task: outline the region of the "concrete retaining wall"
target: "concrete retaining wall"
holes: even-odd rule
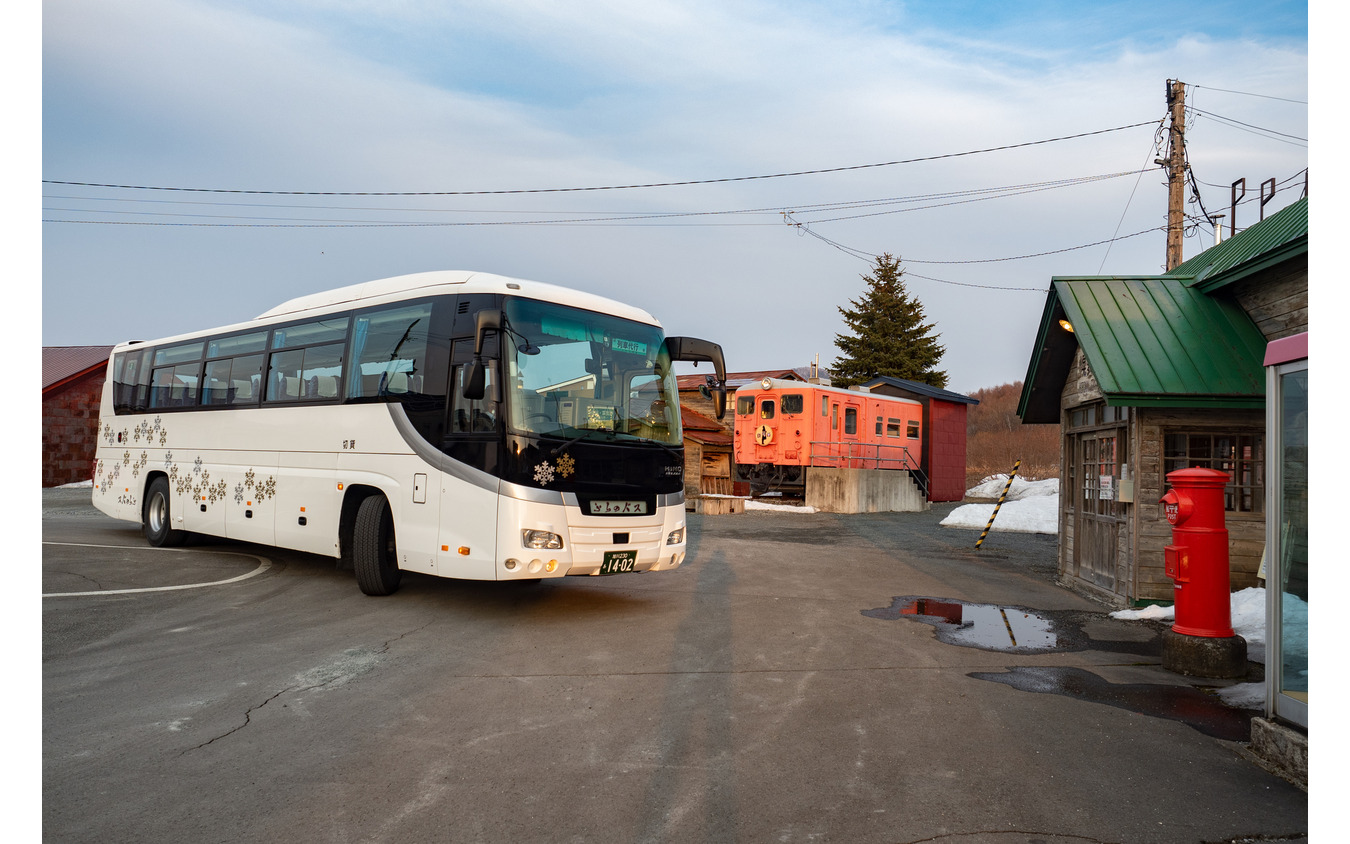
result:
[[[805,504],[821,512],[845,513],[894,512],[920,512],[929,509],[929,504],[923,497],[907,471],[849,468],[832,468],[812,467],[807,471]]]

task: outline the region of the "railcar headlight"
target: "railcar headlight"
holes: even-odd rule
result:
[[[533,549],[563,549],[562,537],[555,533],[541,530],[523,529],[522,534],[522,541],[523,547]]]
[[[677,545],[684,542],[685,532],[685,527],[682,526],[671,532],[668,536],[666,543],[668,545]]]

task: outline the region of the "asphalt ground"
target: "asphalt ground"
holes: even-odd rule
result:
[[[993,532],[976,552],[978,532],[938,527],[950,504],[919,514],[838,515],[762,512],[690,518],[689,561],[674,572],[511,584],[450,581],[408,573],[395,596],[368,598],[327,558],[210,539],[172,550],[149,548],[135,525],[111,520],[88,505],[89,491],[43,491],[42,708],[42,831],[49,842],[419,841],[1012,842],[1213,842],[1306,840],[1308,794],[1260,766],[1244,748],[1251,712],[1227,707],[1211,692],[1224,681],[1195,682],[1160,668],[1160,624],[1111,620],[1104,608],[1054,583],[1055,537]]]

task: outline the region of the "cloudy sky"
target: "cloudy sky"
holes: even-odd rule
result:
[[[42,345],[88,345],[162,336],[249,319],[290,297],[372,279],[433,269],[474,269],[581,288],[647,308],[672,332],[721,342],[731,371],[831,363],[843,324],[838,309],[861,296],[873,255],[893,253],[945,346],[950,388],[964,392],[1023,379],[1051,275],[1162,272],[1167,186],[1155,161],[1169,78],[1187,83],[1189,156],[1205,212],[1229,214],[1230,183],[1245,177],[1248,199],[1236,212],[1239,228],[1257,222],[1261,182],[1277,181],[1267,215],[1302,195],[1309,139],[1308,4],[1285,2],[924,2],[773,0],[582,0],[573,2],[394,0],[46,0],[41,7]],[[1213,227],[1203,222],[1184,243],[1186,258],[1214,243]]]

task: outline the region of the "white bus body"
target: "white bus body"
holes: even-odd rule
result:
[[[404,569],[453,579],[505,580],[668,570],[682,563],[686,551],[682,440],[672,359],[714,362],[721,406],[726,402],[720,347],[692,338],[665,338],[658,320],[635,307],[555,286],[479,273],[444,271],[385,279],[294,299],[244,324],[115,347],[102,399],[92,503],[110,516],[141,523],[152,545],[174,544],[193,532],[337,557],[368,595],[394,592]]]

